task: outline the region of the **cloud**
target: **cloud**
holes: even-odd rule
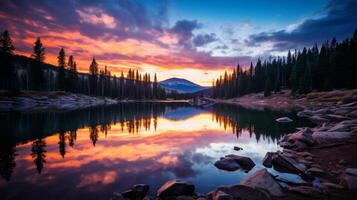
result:
[[[83,10],[76,10],[80,17],[80,23],[87,23],[95,25],[103,25],[108,28],[112,29],[116,27],[117,25],[115,18],[107,14],[103,11],[102,10],[91,7],[88,8],[84,8]]]
[[[171,32],[175,34],[179,37],[179,44],[186,44],[190,41],[193,36],[193,32],[196,28],[197,29],[201,28],[202,25],[195,20],[189,21],[191,20],[179,20],[181,21],[177,21],[175,25],[170,29]]]
[[[301,48],[304,46],[310,46],[315,43],[321,44],[321,43],[334,37],[340,40],[349,37],[357,27],[357,1],[353,0],[344,0],[340,1],[336,0],[331,0],[315,18],[308,18],[296,24],[290,25],[286,30],[282,30],[271,32],[263,32],[251,35],[247,41],[248,45],[259,45],[259,43],[270,42],[274,44],[273,50],[280,51],[285,51],[292,48]]]
[[[212,42],[217,41],[217,39],[216,34],[212,33],[210,34],[200,34],[194,37],[193,39],[193,43],[196,47],[200,47]]]

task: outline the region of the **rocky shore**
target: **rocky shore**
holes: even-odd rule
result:
[[[105,105],[109,105],[118,103],[119,101],[114,99],[102,97],[96,97],[79,94],[68,93],[64,92],[22,92],[15,96],[10,96],[0,93],[0,111],[23,111],[46,110],[72,110],[85,108],[93,106]]]
[[[261,169],[235,185],[218,187],[214,191],[204,194],[195,193],[195,185],[182,180],[170,180],[159,189],[155,197],[146,196],[150,186],[137,185],[126,191],[113,194],[111,199],[115,200],[134,199],[154,199],[205,200],[229,200],[238,199],[242,200],[299,199],[355,199],[357,192],[357,100],[338,98],[329,94],[323,94],[327,97],[335,99],[330,101],[313,101],[307,102],[299,101],[299,108],[305,108],[296,114],[300,117],[305,117],[316,123],[316,127],[312,128],[302,127],[295,132],[286,135],[277,142],[282,147],[281,151],[267,153],[262,161],[265,168]],[[251,159],[237,155],[226,155],[213,164],[219,169],[233,171],[240,169],[248,171],[256,165]],[[293,182],[271,174],[266,168],[272,168],[279,172],[296,174],[302,178],[303,182]],[[288,119],[283,121],[288,124]],[[311,97],[305,97],[305,100]]]

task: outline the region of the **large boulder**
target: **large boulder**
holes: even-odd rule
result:
[[[265,190],[269,192],[271,195],[276,196],[284,196],[282,189],[278,183],[266,169],[260,169],[253,174],[247,178],[241,181],[240,184],[259,189],[260,188]]]
[[[276,171],[287,172],[295,173],[305,175],[309,176],[305,172],[307,168],[308,167],[304,164],[300,162],[299,162],[295,159],[287,156],[280,152],[276,155],[273,156],[272,162],[274,169],[278,170]]]
[[[175,179],[167,182],[162,186],[160,188],[157,192],[157,197],[164,199],[171,197],[176,197],[182,195],[193,195],[195,190],[195,186],[192,184],[182,180]]]
[[[212,196],[208,199],[213,199],[219,191],[222,195],[222,192],[233,197],[233,199],[246,200],[271,200],[269,193],[265,192],[265,191],[253,188],[248,186],[242,185],[235,185],[231,186],[226,186],[217,188],[215,191],[210,193],[210,196]],[[226,196],[220,195],[221,197],[223,196],[228,197]]]
[[[288,117],[282,117],[275,120],[278,122],[281,123],[288,123],[294,121]]]
[[[354,134],[350,132],[330,132],[324,131],[326,132],[314,132],[312,135],[312,137],[316,143],[321,144],[328,144],[342,142],[348,141],[352,136]]]
[[[287,149],[291,149],[297,151],[301,151],[308,147],[310,145],[314,144],[314,141],[312,137],[312,130],[309,128],[302,128],[302,129],[295,133],[293,133],[286,135],[279,140],[278,144],[282,147]]]
[[[131,188],[128,190],[121,193],[122,196],[127,199],[134,200],[142,200],[146,195],[149,190],[149,186],[145,184],[138,184],[136,185],[135,185]]]
[[[262,161],[262,162],[264,166],[270,168],[272,167],[272,163],[273,157],[276,153],[272,152],[267,152],[265,156]]]
[[[226,155],[226,156],[219,159],[221,160],[216,161],[214,165],[218,168],[224,170],[230,171],[234,171],[238,169],[241,169],[247,172],[251,170],[255,165],[255,163],[248,157],[240,156],[232,154],[228,155]]]
[[[293,143],[295,139],[301,142],[305,143],[309,145],[311,145],[315,142],[314,141],[312,137],[313,132],[312,131],[310,128],[304,128],[299,131],[290,135],[288,139],[288,143],[289,142]]]

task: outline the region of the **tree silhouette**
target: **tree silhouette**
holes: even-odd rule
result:
[[[59,150],[60,154],[62,157],[63,159],[66,153],[66,145],[65,138],[65,134],[62,130],[59,134]]]
[[[32,57],[37,61],[41,63],[44,62],[45,58],[45,49],[42,44],[41,39],[38,37],[33,48],[33,52]]]
[[[15,49],[14,45],[13,44],[12,40],[8,31],[6,29],[4,32],[0,33],[0,53],[10,54],[14,54],[13,53]]]
[[[65,90],[67,88],[66,85],[67,82],[66,82],[65,63],[65,52],[63,48],[61,48],[61,51],[60,49],[57,59],[58,57],[58,68],[59,66],[58,73],[58,88],[61,90]]]
[[[46,151],[45,149],[46,145],[45,140],[44,142],[42,138],[38,138],[40,139],[37,139],[33,142],[31,150],[32,151],[31,155],[34,159],[34,163],[39,174],[41,174],[43,168],[46,161],[45,159],[46,155],[45,156]]]
[[[15,158],[17,154],[16,155],[16,150],[15,145],[11,144],[11,142],[7,141],[4,140],[0,145],[0,174],[6,181],[10,181],[11,176],[16,166]]]
[[[16,90],[16,71],[13,62],[12,56],[15,49],[14,44],[13,46],[12,40],[8,31],[6,29],[4,32],[0,32],[0,58],[1,62],[0,67],[0,79],[1,79],[0,83],[0,87],[1,87],[7,90],[11,90],[11,92],[15,92]]]

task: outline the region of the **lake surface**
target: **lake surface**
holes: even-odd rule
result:
[[[211,108],[203,109],[192,107],[184,103],[128,103],[113,106],[99,107],[67,112],[38,112],[24,113],[14,112],[0,113],[0,195],[1,199],[107,199],[115,191],[122,191],[135,184],[141,183],[150,184],[150,195],[154,196],[158,188],[167,181],[174,178],[182,179],[193,182],[196,186],[196,191],[201,193],[211,191],[218,186],[232,184],[237,184],[243,179],[263,167],[261,161],[266,152],[279,150],[277,140],[285,134],[294,131],[296,127],[309,126],[310,124],[302,119],[296,118],[294,114],[284,114],[267,110],[259,111],[246,109],[230,105],[216,105]],[[221,157],[228,154],[236,154],[250,157],[257,165],[247,173],[243,171],[228,172],[220,170],[214,167],[213,163]],[[292,124],[278,124],[275,119],[284,116],[288,116],[295,120]],[[299,180],[298,176],[281,173],[268,169],[272,173],[290,179]],[[233,151],[234,145],[244,149],[240,151]]]

